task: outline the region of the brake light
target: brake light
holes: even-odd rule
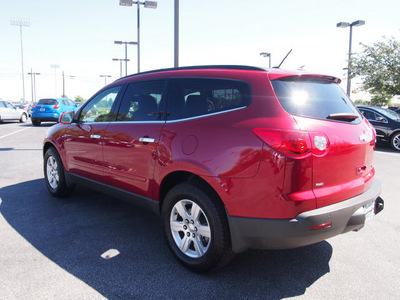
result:
[[[303,158],[311,155],[322,156],[328,152],[330,144],[327,136],[323,133],[303,131],[293,130],[274,129],[254,128],[253,133],[275,150],[285,155],[295,158]]]
[[[59,103],[57,102],[53,107],[53,109],[59,109]]]

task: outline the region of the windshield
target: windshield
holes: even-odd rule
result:
[[[400,120],[400,115],[397,113],[391,110],[379,107],[374,107],[375,110],[387,117],[394,120]]]
[[[38,105],[53,105],[57,104],[57,101],[53,99],[41,99],[40,101],[39,99]]]
[[[361,121],[361,117],[358,111],[352,102],[343,91],[338,84],[329,81],[321,80],[298,79],[291,78],[289,79],[281,79],[271,81],[276,95],[282,106],[289,114],[314,118],[323,119],[335,119],[343,122],[348,115],[347,122],[357,123]],[[333,118],[336,116],[341,116],[341,118]]]

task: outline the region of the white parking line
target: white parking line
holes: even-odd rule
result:
[[[23,129],[7,134],[3,136],[0,136],[0,139],[4,138],[17,133],[28,129],[31,127],[28,127]]]

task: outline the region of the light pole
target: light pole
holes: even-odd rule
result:
[[[36,75],[40,75],[40,73],[34,73],[31,67],[31,72],[27,74],[30,75],[31,75],[31,81],[32,97],[32,102],[35,102],[36,100],[36,81],[35,79]]]
[[[351,90],[351,77],[350,79],[351,71],[351,62],[352,42],[352,30],[353,26],[358,27],[366,24],[364,20],[358,20],[351,23],[345,22],[343,22],[337,23],[337,27],[341,28],[345,28],[350,27],[349,47],[348,60],[348,67],[347,86],[347,93],[350,98]]]
[[[144,1],[144,2],[129,0],[120,0],[120,6],[131,6],[134,4],[138,5],[137,6],[137,42],[138,48],[137,46],[137,51],[138,63],[137,61],[138,69],[138,73],[140,73],[140,5],[144,5],[145,8],[149,8],[156,9],[157,7],[157,2],[155,1]]]
[[[23,100],[25,100],[25,94],[24,75],[24,68],[23,51],[23,47],[22,30],[22,26],[30,27],[30,21],[29,19],[15,18],[11,18],[10,23],[11,25],[15,25],[20,27],[20,31],[21,49],[21,56],[22,74],[22,80],[23,96]]]
[[[271,68],[271,53],[261,52],[260,55],[264,57],[269,57],[269,68]]]
[[[126,62],[130,60],[128,59],[122,59],[114,58],[111,60],[116,61],[120,61],[120,77],[122,77],[122,61],[126,61]]]
[[[51,64],[51,67],[55,69],[55,96],[57,99],[57,82],[56,71],[58,67],[59,69],[60,65],[56,64]]]
[[[179,0],[174,0],[174,67],[177,68],[179,67]]]
[[[111,77],[111,75],[100,75],[100,77],[104,77],[105,81],[105,85],[107,85],[106,79],[107,77]]]
[[[136,45],[139,43],[135,42],[130,42],[114,41],[115,44],[125,44],[125,74],[127,77],[127,61],[130,61],[127,58],[127,47],[128,43],[130,45]]]

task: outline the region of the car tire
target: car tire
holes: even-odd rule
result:
[[[399,151],[400,151],[400,132],[395,132],[397,133],[393,134],[390,140],[390,144],[393,149]]]
[[[167,194],[162,206],[162,217],[164,232],[170,248],[175,257],[186,267],[195,272],[206,272],[215,270],[227,264],[233,256],[228,223],[223,206],[218,204],[216,197],[206,191],[198,186],[188,183],[182,183],[172,188]]]
[[[69,187],[66,183],[63,164],[59,155],[55,148],[51,147],[46,152],[44,158],[44,174],[46,185],[49,191],[53,196],[58,197],[65,197],[70,195],[73,191],[73,187]]]
[[[34,127],[35,126],[40,126],[41,123],[42,122],[37,120],[31,119],[31,121]]]
[[[23,113],[21,116],[19,121],[21,122],[19,123],[26,123],[28,116],[27,118],[27,114]]]

